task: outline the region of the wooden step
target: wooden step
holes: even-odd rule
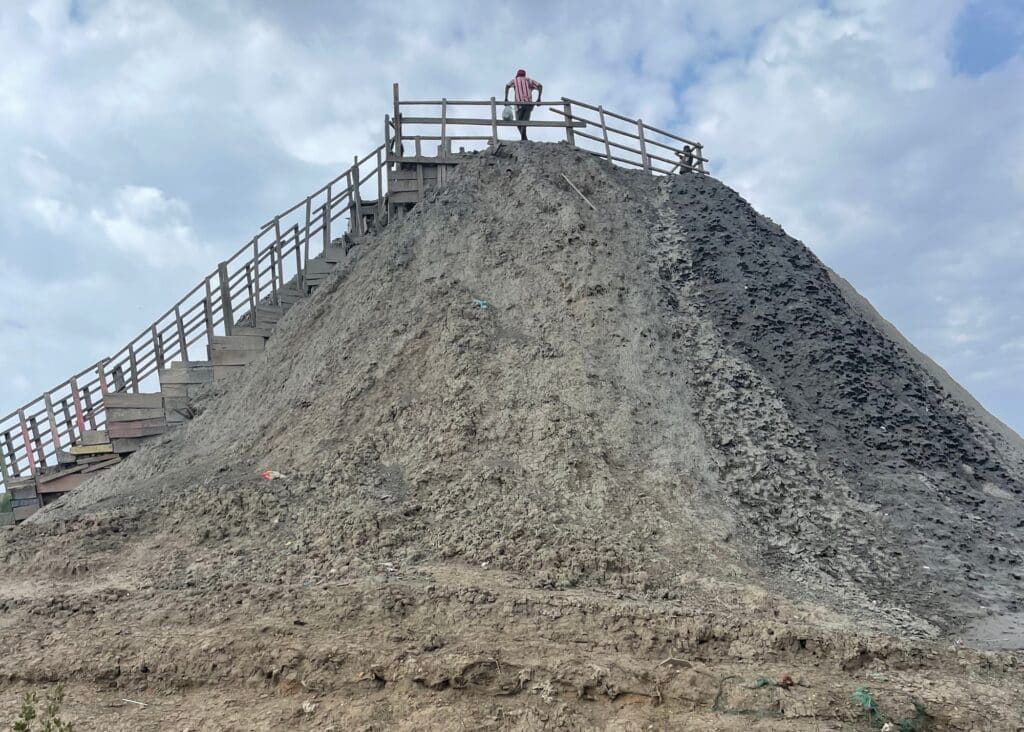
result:
[[[329,263],[336,264],[344,261],[347,257],[345,249],[343,245],[331,245],[327,247],[323,257],[323,261]]]
[[[308,262],[304,275],[307,280],[311,277],[324,276],[331,274],[336,268],[336,263],[322,259],[313,259]]]
[[[213,379],[212,362],[205,362],[203,366],[190,368],[176,368],[166,369],[159,372],[159,378],[161,386],[161,391],[165,393],[167,385],[196,384],[210,383]]]
[[[253,350],[220,350],[210,352],[214,362],[214,367],[229,365],[245,365],[257,359],[262,352]]]
[[[162,395],[158,393],[133,394],[129,393],[110,393],[103,397],[104,406],[109,410],[114,408],[121,409],[143,409],[162,408]],[[96,444],[87,442],[83,440],[83,444]]]
[[[106,412],[109,433],[112,422],[127,422],[159,418],[164,417],[164,411],[161,401],[159,406],[154,408],[137,408],[133,409],[113,408],[108,408]],[[72,447],[69,451],[73,454],[82,454],[84,453],[75,451],[83,448]]]
[[[169,429],[166,418],[162,415],[154,418],[122,422],[108,422],[108,431],[112,439],[135,438],[162,434]]]
[[[230,350],[241,350],[264,351],[266,338],[258,335],[238,335],[234,334],[229,336],[213,336],[209,346],[211,353],[215,351]],[[217,361],[211,357],[211,364],[215,365]]]
[[[243,370],[246,366],[242,365],[218,365],[214,367],[215,380],[220,380],[231,376]]]
[[[260,328],[248,326],[234,326],[232,329],[232,336],[261,336],[264,338],[269,338],[272,334],[272,329],[268,328]]]

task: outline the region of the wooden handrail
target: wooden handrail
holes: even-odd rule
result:
[[[383,176],[388,164],[386,147],[382,144],[357,160],[360,165],[372,161],[358,181],[353,180],[341,190],[334,189],[350,172],[345,171],[262,226],[255,237],[231,255],[114,355],[95,363],[0,420],[0,485],[4,485],[8,477],[36,473],[55,453],[77,439],[85,428],[100,428],[105,422],[104,394],[109,390],[142,391],[145,382],[172,360],[190,360],[189,349],[198,343],[208,342],[219,330],[229,335],[236,321],[235,309],[240,303],[252,313],[262,301],[278,293],[291,276],[299,283],[309,257],[309,241],[314,237],[329,235],[330,223],[347,215],[355,187],[377,177],[376,186],[379,198],[384,192]],[[301,221],[290,222],[286,230],[281,221],[298,212]],[[73,416],[64,419],[62,410]]]

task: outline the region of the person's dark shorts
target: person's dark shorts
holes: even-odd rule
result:
[[[530,120],[533,107],[532,105],[517,105],[516,110],[516,120],[521,121]]]

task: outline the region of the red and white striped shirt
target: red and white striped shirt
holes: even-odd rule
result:
[[[515,102],[532,102],[532,90],[539,90],[541,87],[539,83],[529,77],[523,76],[517,76],[509,83],[515,89]]]

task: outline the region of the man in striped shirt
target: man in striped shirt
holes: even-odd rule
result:
[[[509,89],[515,89],[516,113],[516,121],[523,121],[529,120],[533,109],[532,90],[537,90],[538,94],[536,102],[541,103],[542,85],[538,82],[528,77],[524,69],[519,69],[514,79],[506,84],[505,91],[505,103],[508,104]],[[526,126],[518,126],[522,140],[527,140]]]

